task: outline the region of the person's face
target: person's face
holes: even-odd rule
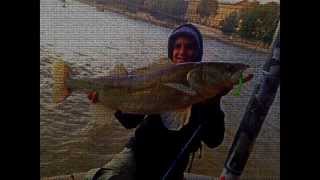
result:
[[[174,44],[173,51],[172,62],[175,64],[186,62],[191,62],[195,60],[196,50],[196,44],[193,40],[192,38],[181,36],[176,39]]]

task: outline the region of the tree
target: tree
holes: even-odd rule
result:
[[[257,31],[260,32],[261,35],[258,37],[264,42],[270,44],[272,40],[279,18],[280,14],[279,8],[279,4],[278,4],[274,2],[270,2],[270,3],[264,5],[262,13],[264,13],[263,16],[263,18],[261,20],[261,26],[258,26]]]
[[[221,27],[222,32],[226,34],[230,34],[234,33],[238,25],[239,21],[239,16],[237,12],[233,12],[228,16],[221,22],[222,28]]]
[[[265,43],[270,44],[272,40],[273,34],[275,30],[280,13],[279,8],[279,4],[274,2],[270,3],[269,3],[256,6],[255,7],[250,9],[244,10],[241,13],[240,18],[242,21],[240,25],[239,34],[240,36],[244,38],[263,41]]]
[[[215,16],[217,13],[218,5],[218,1],[216,0],[201,0],[199,4],[197,9],[197,13],[199,14],[201,19],[204,19],[205,23],[206,22],[208,17],[211,16]]]

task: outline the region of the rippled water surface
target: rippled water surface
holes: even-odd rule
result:
[[[122,15],[110,12],[98,12],[96,8],[76,1],[70,1],[65,8],[62,2],[57,0],[40,0],[40,103],[41,129],[40,164],[41,176],[51,176],[86,171],[101,166],[112,158],[115,153],[119,152],[133,132],[125,129],[114,118],[112,112],[106,111],[100,106],[90,104],[85,94],[73,93],[63,104],[53,104],[51,99],[52,81],[52,65],[55,59],[62,58],[71,64],[75,71],[79,73],[79,77],[94,77],[106,75],[115,64],[121,63],[130,70],[134,68],[147,65],[162,56],[166,56],[167,38],[172,29],[156,26],[142,21],[130,19]],[[225,139],[222,145],[214,150],[205,148],[202,159],[195,159],[192,172],[215,176],[219,175],[223,167],[223,163],[249,99],[255,83],[259,80],[261,67],[268,55],[240,48],[209,39],[204,39],[204,61],[244,62],[252,66],[251,70],[255,73],[255,79],[243,88],[240,97],[229,94],[222,99],[222,107],[226,114],[226,130]],[[249,160],[244,174],[255,176],[261,175],[274,176],[280,176],[280,97],[279,92],[270,110],[269,114],[257,140],[254,151]]]

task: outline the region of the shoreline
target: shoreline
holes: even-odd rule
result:
[[[204,37],[222,42],[227,44],[236,46],[242,48],[255,51],[261,53],[271,53],[271,49],[269,48],[261,47],[258,42],[254,42],[240,38],[240,37],[229,36],[224,34],[218,29],[190,22],[191,23],[198,27]],[[96,7],[97,11],[102,12],[106,10],[112,12],[121,14],[126,16],[131,19],[139,20],[153,24],[158,26],[170,28],[174,28],[180,24],[172,23],[165,21],[159,20],[154,17],[148,13],[142,12],[133,13],[114,7],[107,5],[102,4],[98,4],[93,0],[77,0],[80,2],[87,4],[91,6]]]

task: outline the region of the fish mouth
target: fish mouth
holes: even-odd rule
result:
[[[238,71],[233,74],[231,78],[235,84],[238,84],[241,80],[244,83],[249,81],[253,78],[254,74],[253,75],[252,70],[249,69],[249,65],[245,65],[243,64]]]
[[[242,71],[242,74],[244,82],[250,81],[253,77],[254,75],[252,71],[252,69],[248,69],[251,67],[248,65],[244,65],[244,67]]]
[[[252,73],[246,73],[248,74],[243,74],[243,81],[246,82],[250,81],[254,76],[254,74]]]

